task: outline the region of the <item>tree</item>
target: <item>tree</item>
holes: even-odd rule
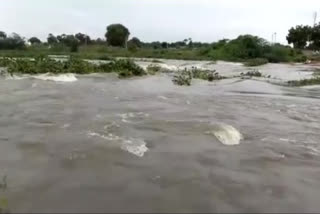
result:
[[[167,42],[163,42],[162,41],[161,46],[163,49],[167,49],[168,47],[168,43]]]
[[[52,45],[53,44],[57,44],[58,43],[58,39],[52,34],[50,33],[48,36],[47,40],[48,44]]]
[[[41,42],[41,40],[36,37],[32,37],[28,40],[32,45],[36,44],[40,44]]]
[[[320,23],[316,25],[315,25],[312,30],[311,34],[311,38],[312,46],[313,47],[318,50],[320,49]]]
[[[7,34],[5,32],[1,31],[0,32],[0,39],[4,39],[7,38]]]
[[[288,34],[287,37],[286,37],[289,44],[293,44],[295,48],[297,48],[302,49],[306,47],[308,41],[310,41],[312,32],[313,31],[311,27],[309,26],[308,26],[299,25],[294,28],[292,28],[290,29]]]
[[[15,33],[13,33],[8,37],[4,38],[0,40],[0,49],[21,49],[25,47],[25,42],[23,38],[19,35]]]
[[[129,43],[134,44],[136,47],[141,48],[143,44],[137,37],[133,37],[132,39],[128,41],[128,46],[129,44]]]
[[[107,27],[107,31],[105,35],[108,44],[112,46],[125,47],[126,47],[128,38],[130,34],[129,30],[124,26],[121,24],[112,24]]]
[[[81,44],[89,44],[91,41],[91,39],[88,35],[80,33],[77,33],[75,36],[79,41]]]

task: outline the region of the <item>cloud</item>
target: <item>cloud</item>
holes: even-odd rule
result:
[[[277,32],[279,42],[286,43],[285,37],[289,28],[298,24],[312,24],[312,15],[318,2],[318,0],[308,0],[304,2],[293,0],[219,0],[119,0],[115,1],[91,0],[57,0],[53,1],[33,0],[2,0],[0,7],[0,27],[7,32],[17,32],[26,37],[37,36],[44,40],[48,33],[58,34],[83,32],[95,37],[103,37],[106,26],[112,23],[122,23],[130,29],[132,36],[136,36],[145,41],[175,41],[190,37],[194,40],[210,42],[223,38],[232,38],[245,33],[254,34],[270,40],[272,32]]]

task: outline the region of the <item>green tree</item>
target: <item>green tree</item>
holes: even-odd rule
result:
[[[112,24],[107,27],[107,31],[105,35],[108,44],[112,46],[125,47],[126,47],[128,39],[128,38],[130,34],[129,30],[124,26],[121,24]]]
[[[0,41],[0,49],[23,49],[25,46],[25,42],[23,38],[19,35],[15,33],[12,33],[9,37],[3,38]]]
[[[137,37],[134,37],[128,41],[128,45],[129,47],[129,43],[134,44],[136,47],[141,48],[143,44]]]
[[[1,31],[0,32],[0,39],[4,39],[7,38],[7,34],[5,32]]]
[[[75,35],[75,39],[76,38],[79,40],[80,44],[87,44],[91,43],[91,39],[90,36],[87,35],[82,33],[78,33]]]
[[[162,42],[161,44],[161,48],[166,49],[168,48],[168,43],[166,42]]]
[[[311,27],[309,26],[308,26],[299,25],[294,28],[292,28],[290,29],[288,34],[287,37],[286,37],[289,44],[293,44],[295,48],[297,48],[302,49],[306,47],[308,41],[310,41],[312,32],[313,31]]]
[[[311,37],[312,47],[318,50],[320,49],[320,23],[316,25],[312,28]]]
[[[41,42],[41,40],[36,37],[32,37],[28,40],[32,45],[36,44],[40,44]]]
[[[47,40],[48,44],[52,45],[53,44],[57,44],[58,43],[58,39],[52,34],[50,33],[48,36]]]

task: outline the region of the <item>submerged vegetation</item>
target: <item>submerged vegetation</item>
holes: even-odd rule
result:
[[[183,85],[190,86],[191,84],[192,79],[199,79],[206,80],[211,82],[211,81],[224,79],[226,77],[221,76],[216,70],[204,70],[193,67],[190,70],[186,69],[176,72],[172,80],[174,84],[182,86]]]
[[[262,77],[262,73],[260,71],[256,70],[251,70],[253,71],[249,71],[245,73],[244,73],[239,74],[243,77]]]
[[[298,87],[312,85],[320,85],[320,77],[315,77],[310,79],[306,79],[298,80],[288,81],[288,85],[291,86]]]
[[[3,194],[6,190],[7,188],[7,176],[3,176],[2,180],[0,182],[0,214],[9,213],[10,213],[8,207],[8,202],[7,198],[3,196]]]
[[[268,63],[268,60],[264,58],[254,58],[256,59],[251,59],[245,62],[244,65],[250,67],[258,66],[263,65]]]
[[[118,73],[119,77],[124,77],[141,76],[147,73],[139,66],[130,60],[114,60],[108,63],[104,63],[96,65],[80,59],[73,57],[69,59],[64,61],[60,61],[41,56],[34,59],[35,60],[27,59],[12,59],[6,58],[0,60],[0,65],[7,67],[10,74],[39,74],[48,73],[53,74],[74,73],[79,74],[102,73],[109,73],[113,72]]]

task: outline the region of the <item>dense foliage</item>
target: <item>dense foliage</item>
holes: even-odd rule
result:
[[[125,47],[126,47],[127,42],[130,34],[129,30],[127,28],[121,24],[112,24],[107,27],[107,31],[105,35],[108,44],[112,46]]]
[[[295,48],[303,49],[306,48],[318,50],[320,50],[320,22],[312,27],[307,25],[299,25],[290,29],[287,38],[287,40],[289,44],[293,44]]]
[[[36,37],[32,37],[28,40],[32,45],[36,44],[40,44],[41,42],[41,40]]]
[[[10,49],[21,49],[25,48],[25,42],[23,38],[19,35],[15,33],[13,33],[8,37],[5,32],[0,32],[0,48],[1,50]]]

